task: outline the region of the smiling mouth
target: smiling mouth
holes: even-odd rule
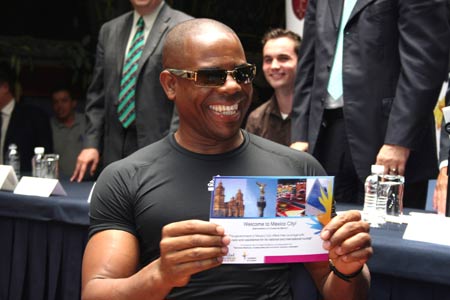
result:
[[[284,73],[272,73],[271,76],[273,78],[280,78],[284,76]]]
[[[209,108],[210,109],[215,112],[219,114],[226,115],[232,115],[238,112],[238,104],[233,104],[235,105],[210,105]]]

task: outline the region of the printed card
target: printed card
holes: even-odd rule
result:
[[[224,257],[224,263],[233,264],[307,262],[328,260],[328,251],[323,249],[320,234],[323,227],[331,220],[333,181],[333,177],[327,176],[317,177],[253,177],[231,176],[216,176],[213,180],[210,216],[210,221],[223,226],[227,235],[231,238],[228,255]]]

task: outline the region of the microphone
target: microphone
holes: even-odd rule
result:
[[[445,122],[444,126],[444,130],[450,135],[450,106],[447,106],[442,109],[444,117]],[[450,217],[450,182],[448,182],[447,190],[446,205],[445,213],[446,217]],[[448,157],[449,163],[450,161],[450,152],[449,150]],[[449,175],[449,166],[447,170],[447,175]]]

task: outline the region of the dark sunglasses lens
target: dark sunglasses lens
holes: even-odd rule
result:
[[[254,72],[254,66],[242,66],[244,67],[240,67],[236,68],[234,73],[235,75],[235,79],[238,83],[245,84],[251,83],[253,80],[255,75]]]
[[[222,70],[198,70],[197,73],[197,79],[196,84],[202,86],[219,86],[223,85],[226,79],[226,75],[228,74]]]

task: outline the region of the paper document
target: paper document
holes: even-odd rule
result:
[[[450,232],[450,218],[435,214],[411,213],[408,221],[408,225],[403,236],[404,239],[419,241],[450,246],[450,235],[447,233]]]
[[[324,225],[328,223],[331,217],[333,182],[333,177],[267,177],[215,176],[213,184],[210,217],[210,221],[223,226],[231,241],[228,255],[224,257],[224,263],[276,263],[322,261],[328,259],[328,251],[323,249],[320,232]]]

